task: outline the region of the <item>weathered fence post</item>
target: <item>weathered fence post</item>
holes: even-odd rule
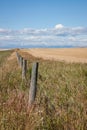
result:
[[[18,52],[16,52],[17,59],[18,61]]]
[[[22,70],[22,79],[25,79],[26,77],[27,65],[27,60],[23,59],[23,63]]]
[[[33,62],[32,71],[31,80],[29,94],[29,106],[31,106],[35,100],[37,88],[37,83],[38,69],[38,62],[34,63]]]
[[[20,56],[20,66],[22,69],[23,63],[23,57]]]
[[[20,54],[19,56],[18,52],[16,52],[17,59],[19,66],[20,64]]]

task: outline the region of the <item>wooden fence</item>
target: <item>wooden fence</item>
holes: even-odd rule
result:
[[[29,102],[28,103],[29,107],[31,107],[35,100],[37,89],[37,83],[38,69],[38,64],[39,66],[38,62],[34,62],[32,66],[31,80],[30,84],[29,95]],[[18,64],[22,70],[22,80],[26,79],[27,67],[27,60],[25,60],[17,51],[16,53]]]

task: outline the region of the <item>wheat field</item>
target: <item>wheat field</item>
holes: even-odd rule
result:
[[[83,63],[87,63],[87,48],[56,48],[58,49],[54,48],[49,49],[47,48],[35,48],[37,49],[33,48],[35,49],[22,49],[23,52],[26,52],[36,57],[50,60],[62,61],[71,62],[75,62],[75,63],[79,62]]]

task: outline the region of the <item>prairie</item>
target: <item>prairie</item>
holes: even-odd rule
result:
[[[26,50],[18,50],[18,51],[24,58],[28,60],[28,66],[26,80],[22,82],[21,73],[21,69],[18,65],[16,55],[14,50],[12,51],[8,51],[0,52],[0,130],[87,130],[87,63],[81,62],[83,63],[78,63],[74,62],[72,63],[62,61],[45,59],[38,58],[34,52],[34,54],[36,58],[30,54],[30,50],[28,54]],[[30,111],[28,113],[27,109],[28,103],[28,98],[31,76],[32,66],[33,62],[35,62],[38,61],[39,63],[38,73],[37,92],[35,101]],[[84,58],[82,57],[83,51],[82,54],[80,52],[80,58]],[[44,51],[44,55],[49,52]],[[85,59],[86,57],[86,53],[84,57]]]

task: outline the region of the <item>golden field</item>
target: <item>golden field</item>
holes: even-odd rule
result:
[[[35,48],[37,49],[33,48],[35,49],[22,49],[23,52],[26,52],[34,56],[35,57],[36,57],[49,60],[62,61],[71,62],[75,62],[75,63],[79,62],[83,63],[87,63],[87,48],[56,48],[58,49],[54,48],[49,49],[47,48]]]

